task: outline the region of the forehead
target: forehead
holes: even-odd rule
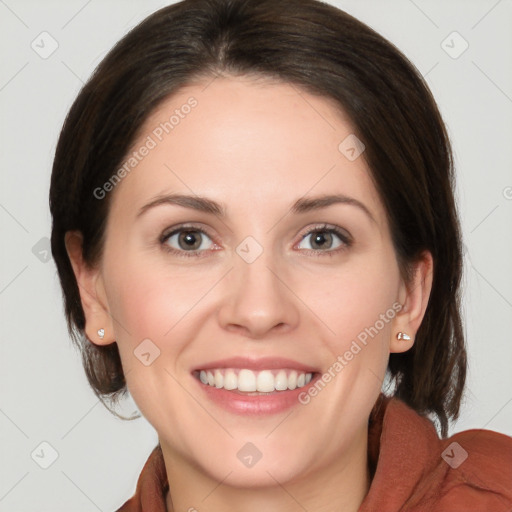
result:
[[[245,77],[211,79],[184,87],[161,103],[145,122],[125,161],[126,174],[115,190],[112,209],[121,209],[123,215],[129,215],[151,197],[165,193],[184,193],[208,196],[226,205],[226,209],[235,208],[290,204],[299,197],[327,193],[345,193],[372,204],[377,217],[381,217],[379,199],[372,182],[363,155],[351,162],[339,144],[353,137],[354,130],[350,121],[331,99],[310,94],[291,84]]]

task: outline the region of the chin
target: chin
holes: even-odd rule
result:
[[[209,472],[210,476],[219,482],[233,487],[251,489],[275,487],[280,484],[284,484],[292,480],[303,477],[307,472],[307,467],[300,464],[300,461],[292,460],[286,457],[273,457],[272,460],[263,461],[263,457],[253,467],[244,467],[242,463],[234,464],[229,464],[227,460],[225,464],[220,465],[216,463],[210,468],[214,473]]]

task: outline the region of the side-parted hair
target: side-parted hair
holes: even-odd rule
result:
[[[432,414],[439,423],[442,437],[447,437],[449,419],[457,419],[465,382],[467,361],[461,317],[460,290],[462,266],[461,231],[454,198],[455,181],[452,152],[446,128],[429,88],[420,73],[395,46],[366,25],[336,7],[314,0],[184,0],[153,13],[122,38],[100,63],[75,100],[64,123],[56,150],[51,179],[50,202],[52,221],[51,247],[63,291],[65,311],[70,336],[80,349],[87,378],[98,398],[115,402],[127,391],[117,343],[99,347],[85,337],[85,318],[77,283],[65,247],[65,232],[78,229],[83,235],[83,260],[93,268],[101,259],[111,194],[100,200],[94,193],[120,168],[144,121],[168,97],[186,85],[207,77],[247,75],[266,77],[297,86],[301,90],[331,99],[352,122],[355,135],[365,143],[364,158],[386,212],[400,272],[409,283],[412,266],[426,249],[432,253],[434,262],[433,285],[426,313],[410,351],[389,354],[388,376],[395,385],[394,394],[421,414]]]

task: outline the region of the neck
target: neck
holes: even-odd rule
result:
[[[367,429],[364,429],[350,445],[350,451],[342,454],[334,453],[327,463],[299,476],[279,481],[273,479],[273,484],[262,487],[237,487],[229,484],[229,474],[219,481],[204,472],[195,464],[182,458],[179,454],[161,442],[170,488],[166,498],[168,512],[188,511],[195,512],[207,508],[209,512],[259,512],[263,509],[267,512],[302,512],[307,509],[317,512],[332,512],[336,511],[357,512],[369,489],[371,480],[367,459]]]

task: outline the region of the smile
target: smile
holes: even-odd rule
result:
[[[194,376],[204,384],[218,389],[233,390],[246,393],[272,393],[278,391],[294,390],[305,386],[310,383],[314,373],[305,372],[289,369],[266,369],[259,371],[255,371],[243,368],[217,368],[219,369],[198,370],[194,372]]]

